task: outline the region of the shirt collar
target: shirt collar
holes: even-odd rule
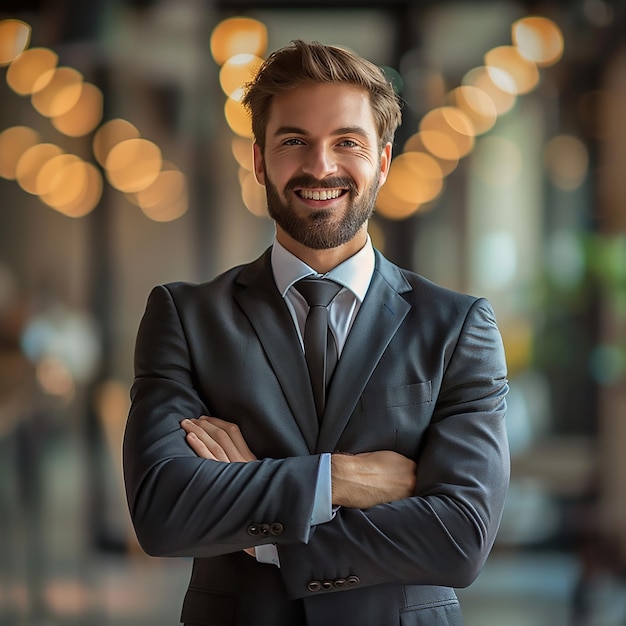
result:
[[[363,301],[371,280],[375,265],[375,257],[371,240],[368,234],[366,244],[355,254],[326,274],[324,276],[342,285],[351,291],[359,301]],[[275,282],[283,298],[291,286],[299,280],[307,276],[322,276],[309,266],[291,253],[274,238],[271,254],[271,262]]]

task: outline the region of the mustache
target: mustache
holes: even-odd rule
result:
[[[322,179],[318,179],[312,176],[306,175],[302,175],[290,179],[285,186],[285,191],[292,191],[296,189],[306,188],[323,189],[342,188],[347,189],[351,192],[356,192],[357,188],[356,184],[351,178],[345,177],[330,177]]]

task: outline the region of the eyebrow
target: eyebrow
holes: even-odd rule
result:
[[[368,137],[368,133],[363,127],[357,126],[340,127],[333,131],[331,135],[338,136],[348,134],[356,134],[364,137]],[[275,131],[274,136],[279,136],[287,134],[294,134],[306,136],[308,135],[307,131],[301,128],[293,126],[282,126]]]

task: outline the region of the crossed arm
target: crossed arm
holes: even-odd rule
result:
[[[331,482],[332,504],[349,508],[366,509],[376,505],[402,499],[414,495],[415,490],[417,465],[414,461],[394,451],[384,450],[351,455],[335,454],[331,455]],[[187,442],[198,457],[225,462],[247,462],[256,460],[254,453],[250,450],[237,425],[214,417],[203,417],[196,419],[186,419],[180,424],[186,433]]]

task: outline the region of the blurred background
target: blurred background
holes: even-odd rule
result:
[[[3,0],[0,4],[0,621],[3,625],[108,624],[161,626],[176,624],[191,565],[187,559],[149,559],[136,547],[123,496],[120,446],[128,405],[135,333],[151,286],[173,280],[204,281],[233,265],[253,259],[271,242],[273,227],[265,212],[263,191],[252,178],[250,129],[239,103],[240,88],[270,51],[298,37],[351,48],[384,68],[405,103],[389,180],[382,190],[370,231],[375,244],[391,259],[453,289],[487,297],[493,302],[506,345],[511,385],[508,425],[512,456],[512,481],[502,528],[490,560],[475,585],[459,592],[468,625],[624,626],[626,622],[626,464],[622,450],[626,442],[626,12],[624,0],[471,1],[225,0]]]

